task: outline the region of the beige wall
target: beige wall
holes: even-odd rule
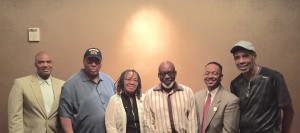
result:
[[[34,73],[35,69],[33,65],[34,55],[41,50],[46,50],[53,54],[55,63],[53,76],[66,80],[72,74],[79,71],[82,66],[82,57],[85,50],[89,47],[97,47],[102,50],[104,61],[101,71],[110,74],[115,81],[120,73],[127,68],[134,68],[141,74],[143,86],[143,92],[158,83],[157,70],[159,63],[164,60],[170,60],[174,62],[178,72],[177,81],[191,87],[195,92],[205,87],[202,76],[204,65],[210,61],[218,61],[223,65],[224,69],[223,85],[228,89],[231,80],[239,73],[235,67],[232,56],[229,51],[233,44],[242,39],[252,41],[255,45],[258,56],[257,63],[261,65],[276,69],[284,75],[290,91],[296,111],[300,109],[299,86],[300,14],[300,0],[271,0],[267,1],[259,0],[153,0],[61,0],[49,0],[45,1],[35,0],[0,0],[0,54],[1,58],[0,73],[0,107],[0,132],[7,133],[7,97],[12,86],[13,79]],[[28,42],[28,30],[31,26],[41,28],[41,41],[37,43]],[[293,125],[292,133],[300,132],[299,128]],[[295,114],[295,123],[300,123],[299,114]]]

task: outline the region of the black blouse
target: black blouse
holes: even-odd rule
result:
[[[127,96],[127,95],[123,93],[121,96],[123,104],[126,114],[127,118],[127,122],[126,133],[140,133],[140,126],[139,121],[138,110],[136,100],[135,96],[132,100],[133,100],[132,103],[134,105],[131,105],[131,102],[129,96]]]

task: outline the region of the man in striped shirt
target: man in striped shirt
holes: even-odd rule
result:
[[[193,91],[189,87],[176,83],[175,79],[177,74],[173,63],[169,61],[164,61],[159,65],[159,69],[158,76],[161,82],[160,84],[152,88],[146,92],[144,102],[144,131],[147,133],[197,133],[197,125],[195,103],[193,95]]]

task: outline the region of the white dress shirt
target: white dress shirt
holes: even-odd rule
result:
[[[45,108],[47,115],[48,116],[51,110],[52,105],[54,100],[54,96],[52,86],[51,76],[46,80],[43,79],[37,75],[39,82],[39,83],[41,90],[42,94],[45,107]]]

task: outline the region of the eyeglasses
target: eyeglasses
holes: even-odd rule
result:
[[[171,77],[175,77],[176,73],[175,69],[174,71],[160,72],[159,71],[158,75],[163,78],[164,77],[167,75],[169,75]]]

